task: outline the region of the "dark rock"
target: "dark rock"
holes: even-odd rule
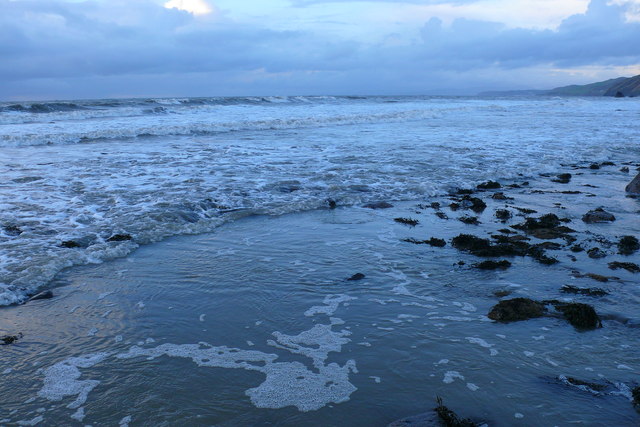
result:
[[[73,240],[69,240],[67,241],[63,241],[60,245],[61,247],[66,248],[77,248],[82,246],[77,242]]]
[[[503,260],[497,261],[488,260],[474,265],[476,266],[474,267],[484,270],[508,269],[512,264],[507,260]]]
[[[637,264],[628,262],[622,262],[614,261],[616,262],[611,262],[608,264],[609,268],[615,270],[621,268],[633,273],[635,273],[640,272],[640,268]]]
[[[625,236],[621,238],[618,244],[619,254],[625,255],[629,255],[637,251],[640,247],[640,243],[636,237],[632,236]]]
[[[448,219],[448,217],[444,212],[440,212],[440,211],[435,213],[436,215],[437,216],[442,219]]]
[[[5,225],[7,226],[3,226],[3,229],[6,234],[13,237],[18,236],[24,231],[19,227],[15,225]]]
[[[551,265],[555,264],[559,262],[556,258],[547,256],[544,251],[542,247],[537,246],[533,246],[528,250],[528,255],[542,264],[547,265]]]
[[[561,292],[566,293],[577,294],[589,296],[601,296],[608,295],[608,292],[600,288],[581,288],[571,285],[564,285],[560,290]]]
[[[594,308],[588,304],[578,303],[565,303],[559,302],[554,304],[555,308],[562,313],[567,321],[577,329],[594,329],[602,327],[601,321]]]
[[[31,297],[30,297],[28,301],[40,300],[45,299],[49,299],[53,297],[53,294],[51,290],[47,290],[42,292],[41,292]]]
[[[495,192],[491,197],[492,199],[497,200],[513,200],[513,198],[509,197],[508,197],[502,192]]]
[[[589,166],[589,169],[596,170],[600,169],[600,165],[596,163],[594,163]]]
[[[512,216],[512,212],[506,209],[497,209],[495,212],[495,214],[496,218],[501,219],[499,220],[505,221],[511,218]]]
[[[590,258],[595,259],[600,259],[606,257],[606,253],[599,248],[595,247],[593,248],[588,250],[587,253]]]
[[[615,217],[612,213],[607,212],[602,208],[597,208],[597,209],[589,211],[584,215],[583,214],[582,220],[586,223],[598,223],[615,221]]]
[[[518,244],[501,244],[493,245],[488,239],[484,239],[468,234],[460,234],[452,239],[452,246],[459,250],[469,252],[477,256],[486,257],[513,256],[517,255],[521,256],[525,255],[529,245],[525,243],[526,247],[519,247]]]
[[[331,199],[327,199],[327,203],[328,203],[330,209],[335,209],[337,206],[337,204],[335,200]]]
[[[0,341],[3,343],[0,345],[9,345],[14,343],[18,340],[23,337],[23,333],[19,333],[16,335],[7,335],[0,337]]]
[[[430,207],[437,210],[438,209],[440,209],[441,204],[438,202],[432,202],[430,205]]]
[[[557,178],[552,180],[553,182],[562,183],[564,184],[569,183],[572,177],[572,174],[568,173],[565,173],[557,175]]]
[[[398,217],[393,219],[395,220],[394,221],[399,223],[411,226],[415,226],[420,223],[419,222],[418,220],[410,218]]]
[[[601,384],[593,382],[589,382],[571,377],[560,375],[558,378],[559,381],[566,385],[570,386],[575,387],[583,391],[586,391],[595,395],[599,395],[610,387],[606,384]]]
[[[347,279],[349,281],[356,281],[364,279],[366,277],[364,274],[360,273],[357,273]]]
[[[409,243],[418,244],[427,244],[436,247],[443,247],[447,244],[446,243],[444,239],[434,238],[433,237],[428,240],[419,240],[411,238],[404,239],[402,240]]]
[[[450,409],[443,405],[443,400],[439,397],[437,399],[438,406],[434,409],[439,418],[443,424],[447,427],[476,427],[479,425],[468,419],[462,419]]]
[[[107,239],[108,242],[112,242],[127,241],[132,240],[132,236],[128,234],[116,234],[114,235],[113,235]]]
[[[449,207],[452,211],[456,211],[460,208],[460,204],[454,202],[450,204]]]
[[[476,225],[480,224],[477,217],[471,216],[463,216],[458,218],[460,221],[466,224],[472,225]]]
[[[626,166],[623,167],[619,170],[622,172],[627,173],[631,170]]]
[[[600,163],[601,166],[615,166],[615,163],[610,161],[605,161]]]
[[[509,229],[508,229],[504,228],[506,229],[501,229],[497,230],[498,232],[506,234],[511,234],[515,233],[515,232]]]
[[[518,321],[541,317],[544,315],[545,311],[544,305],[542,303],[526,298],[515,298],[501,301],[491,309],[488,315],[490,319],[502,322],[507,322]]]
[[[633,404],[636,406],[640,406],[640,386],[638,386],[634,388],[633,387],[632,392]]]
[[[616,98],[624,98],[625,96],[621,91],[617,91],[614,96]]]
[[[515,209],[522,213],[526,215],[536,213],[538,212],[532,209],[526,208],[514,207],[514,209]]]
[[[476,197],[464,196],[461,202],[461,206],[464,208],[468,208],[472,210],[477,213],[483,212],[487,206],[485,202],[480,199]]]
[[[501,184],[498,182],[492,181],[488,181],[483,183],[482,183],[477,186],[478,189],[486,190],[487,189],[496,189],[501,188]]]
[[[381,201],[383,202],[377,202],[365,204],[363,207],[371,209],[385,209],[394,207],[393,205],[387,202]]]
[[[575,245],[570,248],[571,251],[576,253],[584,251],[584,247],[583,249],[580,245]]]
[[[456,194],[461,195],[468,195],[473,194],[474,190],[470,189],[458,189],[456,192]]]
[[[500,290],[495,290],[493,293],[493,295],[500,298],[505,297],[511,294],[512,292],[511,290],[507,289],[498,289]]]

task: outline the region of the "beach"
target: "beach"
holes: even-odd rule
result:
[[[620,249],[623,236],[640,236],[640,202],[624,190],[639,168],[637,105],[630,100],[429,98],[395,98],[237,102],[229,109],[215,103],[164,102],[165,111],[123,116],[121,110],[139,108],[136,103],[105,108],[79,104],[72,118],[61,115],[57,134],[41,120],[46,135],[27,135],[15,115],[2,115],[12,133],[3,140],[4,184],[0,190],[3,213],[3,284],[0,335],[16,335],[17,341],[0,348],[0,425],[326,425],[383,426],[408,416],[432,411],[438,397],[459,415],[490,426],[595,424],[636,425],[639,420],[632,391],[640,382],[638,359],[640,275],[630,266],[640,264],[640,251]],[[545,303],[544,315],[520,321],[497,321],[488,316],[497,303],[517,297]],[[561,308],[570,302],[592,305],[603,327],[580,327],[571,323]],[[473,235],[504,251],[482,255],[461,244],[460,235]],[[583,217],[600,207],[615,218],[592,222]],[[486,260],[509,262],[496,269],[478,268]],[[29,297],[49,289],[54,297],[30,301]]]

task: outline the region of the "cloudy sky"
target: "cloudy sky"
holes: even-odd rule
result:
[[[640,74],[640,0],[200,0],[0,0],[0,100],[99,98],[107,97],[328,94],[473,94],[481,90],[546,88]]]

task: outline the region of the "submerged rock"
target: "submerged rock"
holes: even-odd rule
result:
[[[625,255],[629,255],[637,251],[640,247],[640,243],[636,237],[632,236],[623,236],[618,243],[619,254]]]
[[[632,389],[632,394],[633,404],[636,406],[640,406],[640,386],[638,386]]]
[[[387,202],[382,201],[380,202],[376,202],[365,204],[363,207],[371,209],[386,209],[394,207],[393,205]]]
[[[614,215],[606,211],[602,208],[597,208],[597,209],[589,211],[584,215],[583,214],[582,220],[586,223],[594,223],[611,222],[616,220]]]
[[[7,335],[0,337],[0,341],[2,341],[2,344],[0,344],[1,345],[9,345],[14,343],[18,340],[23,337],[23,333],[19,333],[16,335]]]
[[[439,211],[435,213],[437,217],[438,216],[441,219],[446,219],[444,220],[448,219],[448,216],[443,212]]]
[[[543,240],[561,238],[567,238],[569,233],[573,233],[576,231],[560,224],[564,222],[570,222],[570,220],[566,218],[559,218],[554,214],[550,213],[536,218],[526,218],[524,223],[514,225],[513,228],[525,231],[526,233]]]
[[[564,285],[560,290],[561,292],[566,293],[577,294],[589,296],[601,296],[608,295],[608,292],[600,288],[581,288],[571,285]]]
[[[515,298],[501,301],[491,309],[488,315],[489,318],[500,322],[507,322],[527,320],[533,318],[542,317],[545,313],[545,309],[544,304],[527,298]]]
[[[475,265],[475,267],[480,269],[487,270],[505,269],[510,268],[511,264],[508,260],[504,260],[496,261],[488,260],[482,262]]]
[[[593,307],[587,304],[581,303],[569,303],[555,302],[554,304],[555,308],[563,314],[565,318],[570,324],[579,329],[592,329],[601,328],[602,324],[600,318]]]
[[[568,173],[563,173],[556,176],[558,177],[552,180],[554,182],[566,184],[569,183],[572,177],[572,174]]]
[[[404,239],[402,240],[409,243],[418,244],[427,244],[431,246],[438,247],[443,247],[446,245],[446,241],[443,239],[435,238],[433,237],[428,240],[419,240],[411,238]]]
[[[497,200],[513,200],[513,198],[507,196],[502,192],[495,192],[491,197],[492,199]]]
[[[387,427],[435,427],[440,425],[438,415],[434,412],[429,412],[420,414],[407,417],[390,423]]]
[[[345,280],[352,281],[356,281],[364,279],[366,277],[364,274],[360,273],[357,273]]]
[[[7,235],[15,237],[15,236],[19,236],[23,231],[21,228],[15,225],[6,225],[2,227],[4,231]]]
[[[112,242],[127,241],[132,240],[132,236],[128,234],[116,234],[114,235],[113,235],[107,239],[108,242]]]
[[[511,218],[512,217],[512,213],[509,210],[505,209],[497,209],[495,212],[495,217],[500,220],[505,221]]]
[[[640,272],[640,266],[634,263],[626,262],[622,262],[614,261],[616,262],[611,262],[608,264],[609,268],[615,270],[620,268],[628,271],[634,273]]]
[[[606,253],[599,248],[595,247],[588,250],[587,253],[589,257],[589,258],[596,259],[600,259],[606,257]]]
[[[478,218],[474,216],[463,216],[458,218],[460,221],[466,224],[473,225],[479,225],[480,223],[478,220]]]
[[[411,226],[416,226],[418,223],[419,225],[419,220],[417,220],[412,218],[398,217],[393,219],[395,220],[394,221],[399,223]]]

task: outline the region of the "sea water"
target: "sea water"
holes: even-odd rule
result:
[[[640,379],[637,359],[639,282],[632,273],[616,272],[622,281],[609,285],[612,292],[597,308],[611,315],[601,330],[579,333],[556,317],[504,325],[492,323],[486,316],[497,289],[539,299],[557,297],[558,287],[572,278],[566,265],[546,267],[525,259],[506,272],[483,272],[454,265],[462,256],[451,248],[437,249],[408,244],[401,239],[427,232],[448,239],[460,232],[461,224],[420,216],[422,223],[415,230],[394,222],[392,218],[417,213],[414,201],[432,200],[454,188],[470,186],[489,179],[534,181],[540,173],[562,172],[565,163],[638,161],[639,106],[631,100],[596,99],[362,98],[296,98],[170,99],[3,105],[1,206],[2,304],[18,303],[40,289],[53,288],[56,298],[3,309],[2,332],[24,333],[18,345],[0,347],[0,425],[385,425],[397,418],[432,409],[437,395],[460,412],[495,425],[635,424],[638,418],[630,403],[630,387]],[[597,201],[581,198],[564,213],[575,219],[591,204],[610,201],[620,219],[609,234],[638,234],[637,201],[618,196],[606,188],[621,180],[584,176],[582,184],[598,183]],[[607,388],[597,395],[562,382],[567,376],[605,383]],[[612,273],[584,255],[571,267],[601,274]],[[397,206],[381,212],[363,208],[361,204],[385,200]],[[539,211],[568,196],[542,198]],[[362,281],[345,280],[358,271],[366,275]],[[65,241],[78,242],[77,247],[63,247]],[[116,234],[132,237],[108,241]]]

